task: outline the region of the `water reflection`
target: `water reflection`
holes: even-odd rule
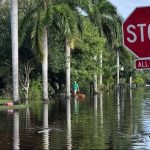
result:
[[[94,97],[94,137],[97,138],[97,94],[95,94]]]
[[[72,149],[72,138],[71,125],[71,103],[70,105],[71,101],[70,98],[68,98],[66,99],[67,103],[67,108],[66,106],[67,110],[66,112],[67,122],[67,134],[66,132],[67,140],[67,148],[68,150]]]
[[[26,123],[25,128],[28,129],[30,128],[30,111],[28,106],[26,109]]]
[[[74,98],[74,113],[78,115],[79,111],[79,99],[78,101],[76,95]]]
[[[99,96],[100,98],[100,121],[102,128],[103,126],[103,94],[101,92]]]
[[[121,91],[117,90],[117,117],[118,127],[118,131],[120,127],[120,92]]]
[[[49,133],[48,126],[49,128],[48,119],[48,103],[44,103],[43,106],[43,129],[47,129],[48,130],[44,130],[43,135],[43,149],[44,149],[48,150],[49,148]]]
[[[119,94],[121,94],[120,99],[121,97],[121,107],[120,105],[121,109],[121,117],[125,118],[124,117],[125,110],[124,112],[125,105],[124,103],[125,101],[125,96],[124,98],[125,94],[124,92],[125,92],[123,88],[122,87],[122,92]]]
[[[100,111],[99,109],[100,115],[99,114],[100,118],[100,129],[101,141],[98,142],[102,143],[99,145],[101,145],[101,149],[105,149],[104,140],[105,142],[104,134],[105,136],[105,130],[104,121],[103,114],[104,116],[103,102],[103,95],[101,92],[99,95],[99,100],[100,104],[99,102],[100,106],[99,104],[100,108],[99,106]]]
[[[27,108],[22,110],[19,112],[15,111],[11,113],[6,111],[0,111],[1,122],[0,125],[0,144],[2,148],[7,149],[42,149],[110,149],[150,149],[150,94],[148,94],[149,89],[148,88],[145,95],[145,90],[139,89],[128,89],[127,92],[124,88],[124,90],[120,95],[118,90],[118,92],[114,91],[96,95],[91,99],[92,103],[90,103],[90,97],[86,97],[85,101],[82,102],[75,98],[73,100],[67,99],[63,100],[63,102],[58,100],[51,104],[37,105],[37,109],[35,109],[35,105],[31,106],[31,109]],[[56,126],[63,130],[61,132],[59,129],[53,128],[49,129],[49,126]],[[21,128],[19,128],[19,119],[21,124],[20,123]],[[13,144],[12,141],[12,134],[13,136]],[[72,112],[71,108],[73,108],[73,114]],[[11,132],[13,126],[13,133]],[[13,118],[13,124],[11,123]],[[41,129],[41,124],[43,125]]]
[[[76,123],[79,123],[79,100],[78,102],[77,97],[74,97],[73,101],[74,99],[74,109],[75,119]]]
[[[131,127],[131,136],[133,133],[133,128],[134,130],[133,126],[134,128],[133,124],[134,125],[133,119],[134,121],[133,116],[133,99],[132,94],[133,96],[132,92],[133,94],[131,87],[129,91],[130,103],[130,111],[131,115],[130,119],[131,117],[131,122],[132,126]]]
[[[18,111],[14,111],[13,114],[13,149],[18,150],[20,149],[20,145],[19,132],[19,112]]]
[[[132,89],[130,87],[130,99],[132,102],[132,97],[133,97],[132,93]]]

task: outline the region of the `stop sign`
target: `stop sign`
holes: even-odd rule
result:
[[[140,58],[146,58],[150,57],[150,7],[137,7],[129,16],[124,22],[122,26],[123,34],[123,43],[125,47],[137,57]]]

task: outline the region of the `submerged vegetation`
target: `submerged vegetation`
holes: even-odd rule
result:
[[[134,57],[125,50],[122,45],[121,26],[123,19],[117,12],[116,7],[111,4],[108,0],[97,1],[87,0],[78,1],[64,0],[59,1],[57,0],[50,1],[38,0],[18,0],[18,5],[19,45],[19,91],[20,99],[28,98],[33,101],[38,100],[42,98],[47,99],[47,90],[50,96],[51,95],[62,92],[69,92],[71,84],[75,79],[79,83],[81,91],[85,91],[90,83],[94,83],[94,87],[98,86],[98,89],[105,89],[109,90],[109,88],[115,87],[117,80],[117,65],[116,67],[117,52],[119,52],[120,60],[120,69],[123,65],[124,70],[120,72],[120,78],[122,78],[122,84],[128,85],[131,77],[132,77],[132,84],[143,85],[148,79],[149,81],[148,71],[135,71],[133,62]],[[8,98],[12,98],[13,89],[12,78],[11,34],[10,13],[11,6],[9,2],[4,0],[0,6],[0,40],[0,89],[1,95]],[[43,41],[47,45],[43,45]],[[46,52],[45,46],[48,51]]]

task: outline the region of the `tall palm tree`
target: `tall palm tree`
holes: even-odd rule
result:
[[[118,15],[116,7],[113,5],[107,0],[95,0],[90,2],[93,5],[88,5],[88,7],[86,7],[86,12],[88,15],[90,19],[98,28],[100,36],[102,36],[106,37],[107,41],[107,45],[112,46],[112,43],[114,43],[114,40],[112,39],[117,39],[118,34],[117,33],[116,31],[118,30],[118,20],[117,18],[121,17]],[[101,52],[99,57],[100,61],[100,67],[102,71],[102,68],[103,50],[100,50]],[[100,77],[100,84],[102,84],[102,72],[101,70]]]
[[[44,100],[48,100],[49,99],[48,96],[48,42],[47,27],[47,20],[45,19],[51,19],[47,17],[49,12],[48,13],[48,9],[47,7],[48,3],[45,1],[43,1],[43,6],[44,4],[43,10],[45,14],[45,17],[44,22],[45,20],[44,27],[43,39],[42,43],[43,49],[44,58],[43,56],[42,67],[42,73],[43,89],[43,98]]]
[[[115,36],[113,44],[114,42],[115,44],[114,45],[116,52],[117,67],[117,87],[119,87],[120,82],[119,79],[120,74],[119,76],[120,70],[120,57],[119,53],[121,52],[122,42],[122,35],[121,37],[122,33],[121,28],[123,19],[121,18],[123,17],[117,16],[115,17],[116,21],[115,25],[116,23],[116,25],[114,29]]]
[[[25,33],[28,28],[31,28],[32,32],[32,41],[33,51],[37,58],[37,60],[41,62],[42,64],[42,74],[43,92],[43,100],[47,101],[49,99],[48,94],[48,39],[47,30],[47,26],[51,20],[51,18],[50,11],[51,13],[50,7],[51,1],[39,0],[37,1],[33,1],[31,2],[33,7],[29,10],[28,11],[23,18],[20,26],[21,36],[22,37],[24,37]]]
[[[13,87],[13,100],[14,104],[17,104],[19,101],[19,91],[18,76],[18,0],[11,0],[11,31],[12,47],[12,71]]]
[[[43,41],[42,46],[43,44],[43,49],[44,57],[42,63],[42,75],[43,89],[43,98],[44,100],[48,100],[49,99],[48,96],[48,45],[47,34],[47,30],[45,26],[45,29],[43,37]]]
[[[68,4],[61,2],[63,3],[58,4],[54,9],[56,15],[54,16],[54,20],[55,24],[60,31],[61,31],[65,38],[66,52],[66,96],[69,97],[70,97],[70,71],[71,67],[70,66],[71,48],[73,48],[71,42],[72,44],[73,39],[74,39],[78,32],[78,26],[77,28],[78,21],[76,12],[73,10],[71,8]]]

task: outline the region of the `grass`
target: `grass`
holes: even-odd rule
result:
[[[4,99],[0,98],[0,111],[4,110],[13,109],[23,109],[29,106],[30,105],[25,104],[21,104],[10,106],[5,106],[4,103],[8,102],[12,102],[12,100],[8,99]]]
[[[12,109],[20,110],[18,109],[24,109],[33,105],[38,105],[39,104],[40,105],[44,102],[42,101],[35,101],[29,103],[31,104],[26,105],[28,104],[21,104],[10,106],[3,105],[7,102],[12,102],[12,100],[10,99],[4,98],[0,98],[0,111]],[[48,101],[51,103],[53,103],[53,101]]]
[[[28,105],[22,104],[18,105],[10,106],[1,105],[0,107],[0,111],[11,109],[19,110],[20,109],[26,109],[24,108],[28,107]]]
[[[0,105],[4,104],[6,102],[13,101],[9,99],[4,99],[0,98]]]

